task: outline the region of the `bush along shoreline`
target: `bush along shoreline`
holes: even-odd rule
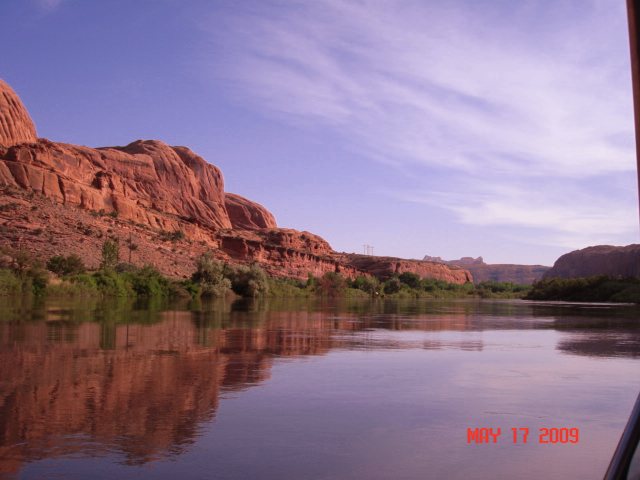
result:
[[[558,278],[546,279],[536,282],[524,298],[529,300],[592,302],[640,303],[640,278],[614,278],[607,276],[593,276],[582,278]]]
[[[421,277],[413,273],[406,272],[383,281],[371,276],[359,276],[351,280],[335,272],[329,272],[320,277],[309,275],[305,282],[297,279],[271,277],[258,265],[230,265],[217,261],[211,252],[202,255],[195,261],[194,272],[190,279],[178,280],[164,276],[152,266],[140,267],[119,261],[119,243],[109,238],[103,244],[100,266],[96,271],[88,271],[81,258],[74,254],[52,256],[45,264],[33,259],[24,251],[2,250],[4,268],[0,268],[0,296],[27,295],[62,297],[88,296],[142,298],[189,298],[234,296],[254,298],[259,297],[315,297],[368,298],[521,298],[529,293],[530,286],[520,285],[504,282],[485,282],[475,285],[471,283],[460,285]]]

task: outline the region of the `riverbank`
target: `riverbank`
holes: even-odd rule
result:
[[[600,302],[640,303],[640,278],[614,278],[606,276],[593,276],[581,278],[555,278],[542,280],[535,283],[524,298],[529,300]]]
[[[59,297],[80,297],[85,296],[139,298],[156,297],[163,298],[250,297],[310,297],[314,296],[356,298],[520,298],[527,294],[529,287],[505,282],[491,282],[456,284],[428,278],[422,278],[416,274],[406,272],[381,281],[372,276],[364,275],[349,279],[336,272],[329,272],[320,277],[309,275],[306,281],[268,276],[262,268],[256,264],[250,266],[225,264],[215,260],[211,254],[205,253],[196,260],[193,273],[190,278],[179,280],[165,276],[152,266],[141,267],[120,262],[116,243],[105,242],[103,249],[101,267],[93,271],[88,271],[79,257],[72,255],[51,257],[45,266],[21,251],[7,255],[0,271],[0,296],[29,295]]]

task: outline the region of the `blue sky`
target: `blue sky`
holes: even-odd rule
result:
[[[362,252],[362,244],[374,245],[374,254],[421,258],[426,254],[448,258],[482,255],[490,263],[552,263],[560,254],[590,245],[638,243],[638,216],[628,43],[624,1],[548,1],[250,0],[3,0],[0,4],[0,75],[22,96],[43,138],[92,146],[123,145],[140,138],[154,138],[189,147],[223,170],[227,190],[244,195],[270,208],[281,226],[311,231],[325,237],[336,250]]]

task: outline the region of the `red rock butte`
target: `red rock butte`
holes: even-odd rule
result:
[[[37,142],[37,133],[33,122],[27,110],[18,96],[7,83],[0,79],[0,145],[9,146],[21,143],[33,142]]]
[[[361,274],[386,275],[391,267],[398,271],[412,271],[422,276],[460,283],[472,280],[471,274],[466,270],[426,261],[404,260],[390,264],[388,258],[351,256],[336,253],[324,239],[308,232],[279,228],[272,213],[261,205],[239,195],[225,192],[222,171],[186,147],[169,145],[159,140],[137,140],[125,146],[94,148],[55,142],[37,137],[35,126],[20,99],[6,83],[0,80],[0,243],[27,250],[44,261],[56,254],[78,254],[89,267],[97,267],[104,238],[118,238],[130,248],[126,259],[138,265],[151,264],[168,276],[187,277],[193,271],[195,257],[209,250],[220,260],[235,263],[258,263],[271,275],[304,279],[310,274],[318,276],[328,272],[338,272],[351,278]]]

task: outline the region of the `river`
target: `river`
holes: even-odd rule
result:
[[[498,478],[597,479],[603,476],[640,388],[640,311],[635,306],[540,303],[517,301],[377,301],[265,300],[168,305],[91,301],[59,302],[0,301],[0,477],[32,479],[52,478],[259,479],[493,479]]]

